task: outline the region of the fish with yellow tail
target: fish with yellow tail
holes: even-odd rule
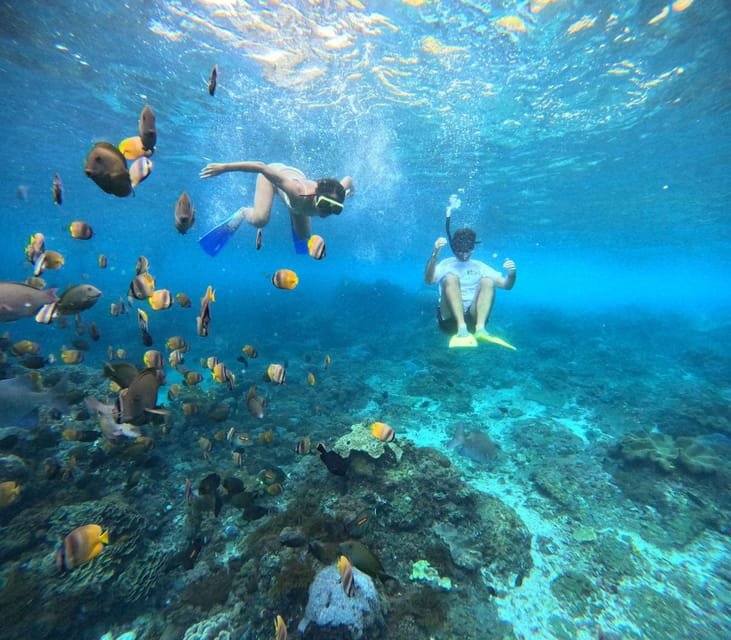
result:
[[[318,235],[312,235],[307,243],[308,253],[314,260],[320,260],[326,257],[326,247],[324,239]]]
[[[395,441],[395,432],[391,426],[382,422],[375,422],[371,424],[370,429],[372,435],[379,440],[386,443]]]
[[[211,303],[215,302],[215,292],[210,284],[208,286],[204,295],[201,299],[200,315],[196,317],[197,332],[199,336],[205,337],[209,335],[209,326],[211,318],[211,311],[210,307]]]
[[[266,373],[268,380],[272,382],[277,385],[285,383],[286,379],[286,371],[284,366],[280,364],[273,363],[268,366]]]
[[[38,232],[30,236],[28,244],[25,248],[25,254],[27,259],[31,264],[35,264],[38,259],[45,251],[45,239],[44,234]]]
[[[213,369],[212,374],[213,379],[220,384],[227,384],[230,390],[233,390],[235,382],[235,376],[224,364],[219,362]]]
[[[149,319],[147,313],[141,309],[137,309],[138,319],[138,326],[141,332],[141,339],[144,346],[151,346],[153,342],[152,336],[149,332]]]
[[[356,586],[353,574],[353,567],[349,559],[345,555],[341,555],[337,562],[337,568],[340,575],[340,580],[344,591],[347,597],[354,597]]]
[[[109,544],[108,532],[103,530],[101,526],[96,524],[91,524],[76,528],[66,536],[62,545],[56,554],[56,563],[59,570],[63,572],[72,570],[96,557],[102,552],[104,545]]]
[[[279,269],[272,275],[272,282],[276,288],[287,290],[292,290],[297,286],[299,279],[296,273],[289,269]]]
[[[274,621],[274,630],[275,628],[274,640],[288,640],[288,633],[286,625],[284,620],[281,615],[277,615]]]

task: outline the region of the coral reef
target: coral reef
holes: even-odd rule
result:
[[[722,460],[713,454],[711,450],[690,437],[682,437],[674,438],[670,435],[657,433],[641,433],[637,434],[628,434],[622,437],[617,445],[616,452],[624,460],[631,463],[648,463],[665,472],[673,472],[679,467],[688,473],[700,475],[717,473],[722,464]]]

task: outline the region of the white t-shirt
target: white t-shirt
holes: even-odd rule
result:
[[[481,261],[470,259],[466,261],[461,261],[454,257],[440,261],[436,266],[434,276],[435,280],[439,283],[447,274],[451,273],[457,276],[460,281],[461,294],[465,310],[470,306],[476,294],[479,282],[484,277],[488,277],[494,280],[500,278],[502,274]],[[441,286],[440,288],[440,301],[441,299]]]

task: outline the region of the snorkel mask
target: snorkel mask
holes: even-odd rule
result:
[[[317,186],[313,200],[314,207],[322,214],[339,214],[344,210],[345,190],[341,183],[334,178],[324,178],[317,181]]]
[[[315,195],[314,200],[314,205],[321,213],[336,214],[340,214],[344,207],[344,203],[338,201],[324,195]]]

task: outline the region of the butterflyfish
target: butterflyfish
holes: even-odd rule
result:
[[[91,226],[87,223],[83,221],[73,221],[69,226],[69,230],[71,237],[75,239],[86,240],[90,239],[93,235],[93,231]]]
[[[278,269],[272,277],[272,282],[274,286],[280,289],[291,290],[297,286],[299,279],[295,272],[289,269]]]
[[[383,442],[393,442],[395,438],[395,433],[392,427],[385,423],[381,422],[375,422],[371,424],[370,429],[372,435]]]
[[[105,545],[109,543],[108,531],[102,531],[102,527],[96,524],[80,526],[67,535],[61,547],[56,554],[56,563],[60,571],[69,571],[93,559],[101,553]]]

